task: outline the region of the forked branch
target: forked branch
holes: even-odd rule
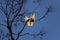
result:
[[[23,27],[17,35],[17,36],[16,40],[18,40],[18,39],[20,35],[23,31],[26,25],[26,22]]]
[[[46,15],[47,17],[49,10],[50,12],[50,8],[48,8],[45,14],[40,18],[34,21],[40,21],[45,18],[46,18]]]

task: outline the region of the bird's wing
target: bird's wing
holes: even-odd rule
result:
[[[26,15],[24,18],[25,22],[26,21],[29,19]]]
[[[35,14],[34,12],[30,18],[35,20]]]

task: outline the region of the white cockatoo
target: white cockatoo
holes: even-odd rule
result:
[[[32,16],[31,15],[29,19],[26,15],[24,18],[24,19],[27,24],[27,26],[33,26],[35,19],[35,13],[33,13]]]

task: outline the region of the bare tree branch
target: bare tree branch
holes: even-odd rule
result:
[[[11,27],[13,22],[18,15],[22,8],[23,4],[23,0],[22,0],[21,5],[19,2],[19,6],[18,11],[12,19],[11,24],[10,23],[9,16],[7,12],[7,5],[8,7],[7,2],[6,0],[6,8],[5,10],[2,5],[1,3],[1,8],[0,8],[4,13],[6,15],[7,21],[7,27],[9,31],[11,38],[11,40],[14,40],[12,33],[12,31]],[[12,6],[13,8],[13,3]],[[24,28],[21,30],[22,31]],[[19,1],[20,3],[20,0]],[[19,32],[19,34],[20,34],[20,33]]]
[[[40,32],[36,34],[24,33],[26,34],[22,34],[19,36],[29,35],[34,37],[41,36],[45,36],[43,35],[47,33],[45,32]]]
[[[0,9],[3,13],[4,11],[5,16],[7,17],[8,14],[4,8],[3,7],[1,2],[0,4]]]
[[[47,17],[49,10],[50,12],[50,8],[48,8],[45,14],[40,18],[35,20],[35,21],[39,21],[45,18],[46,18],[46,15]]]
[[[16,40],[18,40],[18,39],[20,35],[23,31],[25,27],[26,23],[25,23],[23,27],[19,33],[18,34]]]
[[[35,37],[39,36],[42,40],[42,38],[46,33],[47,32],[40,31],[40,32],[36,34],[37,33],[33,34],[27,33],[21,34],[18,36],[23,36],[27,35]],[[15,35],[19,35],[14,33],[13,33]]]
[[[10,34],[5,34],[7,35],[2,34],[4,35],[1,35],[2,40],[4,40],[6,38],[10,37]]]
[[[0,24],[0,25],[4,26],[8,26],[7,25],[3,24]]]
[[[4,12],[5,15],[6,16],[7,22],[6,23],[8,25],[0,24],[0,25],[5,26],[8,28],[9,31],[9,36],[11,37],[11,40],[15,40],[13,36],[13,34],[18,36],[17,37],[16,40],[18,40],[20,36],[29,35],[34,37],[36,37],[36,36],[43,36],[45,33],[40,32],[36,34],[24,33],[24,34],[21,34],[23,31],[26,25],[26,22],[25,21],[23,22],[23,20],[22,21],[20,19],[18,19],[18,17],[22,16],[23,17],[24,14],[20,14],[21,11],[22,10],[23,4],[25,2],[23,0],[9,0],[11,3],[10,5],[11,7],[9,7],[10,8],[10,10],[8,9],[8,1],[6,0],[6,6],[5,6],[6,9],[4,9],[4,6],[2,6],[2,4],[0,4],[0,8],[2,10],[2,12]],[[18,19],[17,22],[20,21],[24,23],[25,22],[25,24],[24,25],[23,28],[18,32],[18,34],[13,33],[13,31],[12,31],[12,26],[14,21],[15,22],[17,18]],[[45,15],[42,16],[42,17],[34,21],[39,21],[41,20],[44,18],[48,15],[48,12],[49,12],[49,8],[47,9],[47,12],[45,13]],[[15,10],[15,8],[14,7],[16,7],[16,5],[18,5],[18,8]],[[14,5],[14,2],[17,1],[17,4],[16,5]],[[10,14],[12,14],[12,18],[10,19],[11,16]],[[8,13],[8,10],[11,11]],[[39,3],[36,8],[38,7]],[[4,36],[4,37],[7,37],[7,36]],[[34,8],[33,10],[35,10]],[[9,39],[10,40],[10,39]]]
[[[13,23],[13,22],[18,15],[22,8],[23,4],[23,0],[22,1],[21,6],[19,6],[19,9],[15,16],[13,17],[11,23]],[[20,4],[20,3],[19,2],[19,4]]]

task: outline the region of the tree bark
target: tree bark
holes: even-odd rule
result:
[[[12,31],[11,27],[8,27],[9,32],[10,34],[11,40],[14,40]]]

